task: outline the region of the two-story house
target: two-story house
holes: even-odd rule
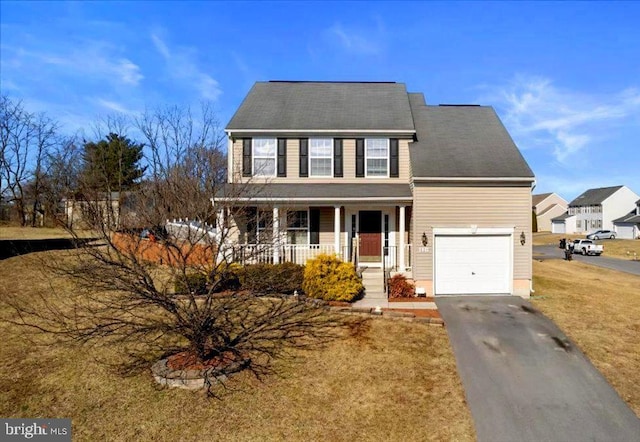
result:
[[[211,199],[227,225],[237,227],[231,239],[242,250],[255,250],[255,245],[266,242],[275,246],[266,250],[271,261],[289,260],[303,263],[320,252],[333,253],[364,266],[390,268],[408,274],[425,294],[513,294],[529,296],[531,280],[531,194],[533,174],[491,106],[427,105],[421,93],[408,93],[404,84],[389,82],[259,82],[254,85],[227,126],[229,171],[227,187]]]
[[[545,231],[549,232],[552,228],[551,220],[556,217],[560,216],[566,212],[568,204],[567,201],[555,193],[545,193],[545,194],[532,195],[532,209],[536,217],[537,231],[541,232]]]
[[[625,239],[640,239],[640,199],[636,203],[635,209],[629,213],[613,221],[614,225],[614,229],[618,238]]]
[[[584,192],[569,203],[567,215],[570,217],[575,216],[575,233],[587,233],[602,229],[603,230],[614,230],[614,220],[629,213],[629,208],[634,206],[636,201],[639,197],[637,194],[624,185],[590,189]]]

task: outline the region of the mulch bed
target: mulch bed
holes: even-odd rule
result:
[[[202,361],[194,354],[188,351],[184,351],[179,353],[172,355],[167,358],[167,366],[173,370],[203,370],[228,365],[231,363],[236,361],[236,357],[230,352],[226,352],[219,356],[206,361]]]
[[[427,318],[437,318],[442,319],[438,311],[439,310],[431,309],[397,309],[383,309],[383,311],[400,312],[410,313],[415,315],[416,317]]]
[[[435,299],[432,297],[410,297],[406,298],[389,298],[389,302],[435,302]]]

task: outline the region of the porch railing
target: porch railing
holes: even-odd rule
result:
[[[331,255],[335,254],[335,246],[332,244],[324,244],[298,245],[288,244],[279,246],[275,246],[270,244],[241,244],[233,246],[232,251],[232,260],[244,265],[249,264],[283,262],[291,262],[302,265],[305,265],[308,260],[316,257],[321,254],[327,254]]]

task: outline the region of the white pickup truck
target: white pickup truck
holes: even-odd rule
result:
[[[583,255],[595,255],[600,256],[603,252],[603,246],[595,244],[592,240],[586,239],[577,239],[572,242],[573,249],[573,253],[580,253]]]

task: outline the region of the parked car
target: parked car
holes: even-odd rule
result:
[[[607,230],[598,230],[588,235],[587,234],[587,239],[597,240],[602,239],[615,239],[616,235],[617,234],[613,231]]]
[[[583,255],[594,255],[598,256],[602,254],[604,249],[602,245],[596,245],[592,240],[586,239],[577,239],[573,241],[573,253],[580,253]]]

